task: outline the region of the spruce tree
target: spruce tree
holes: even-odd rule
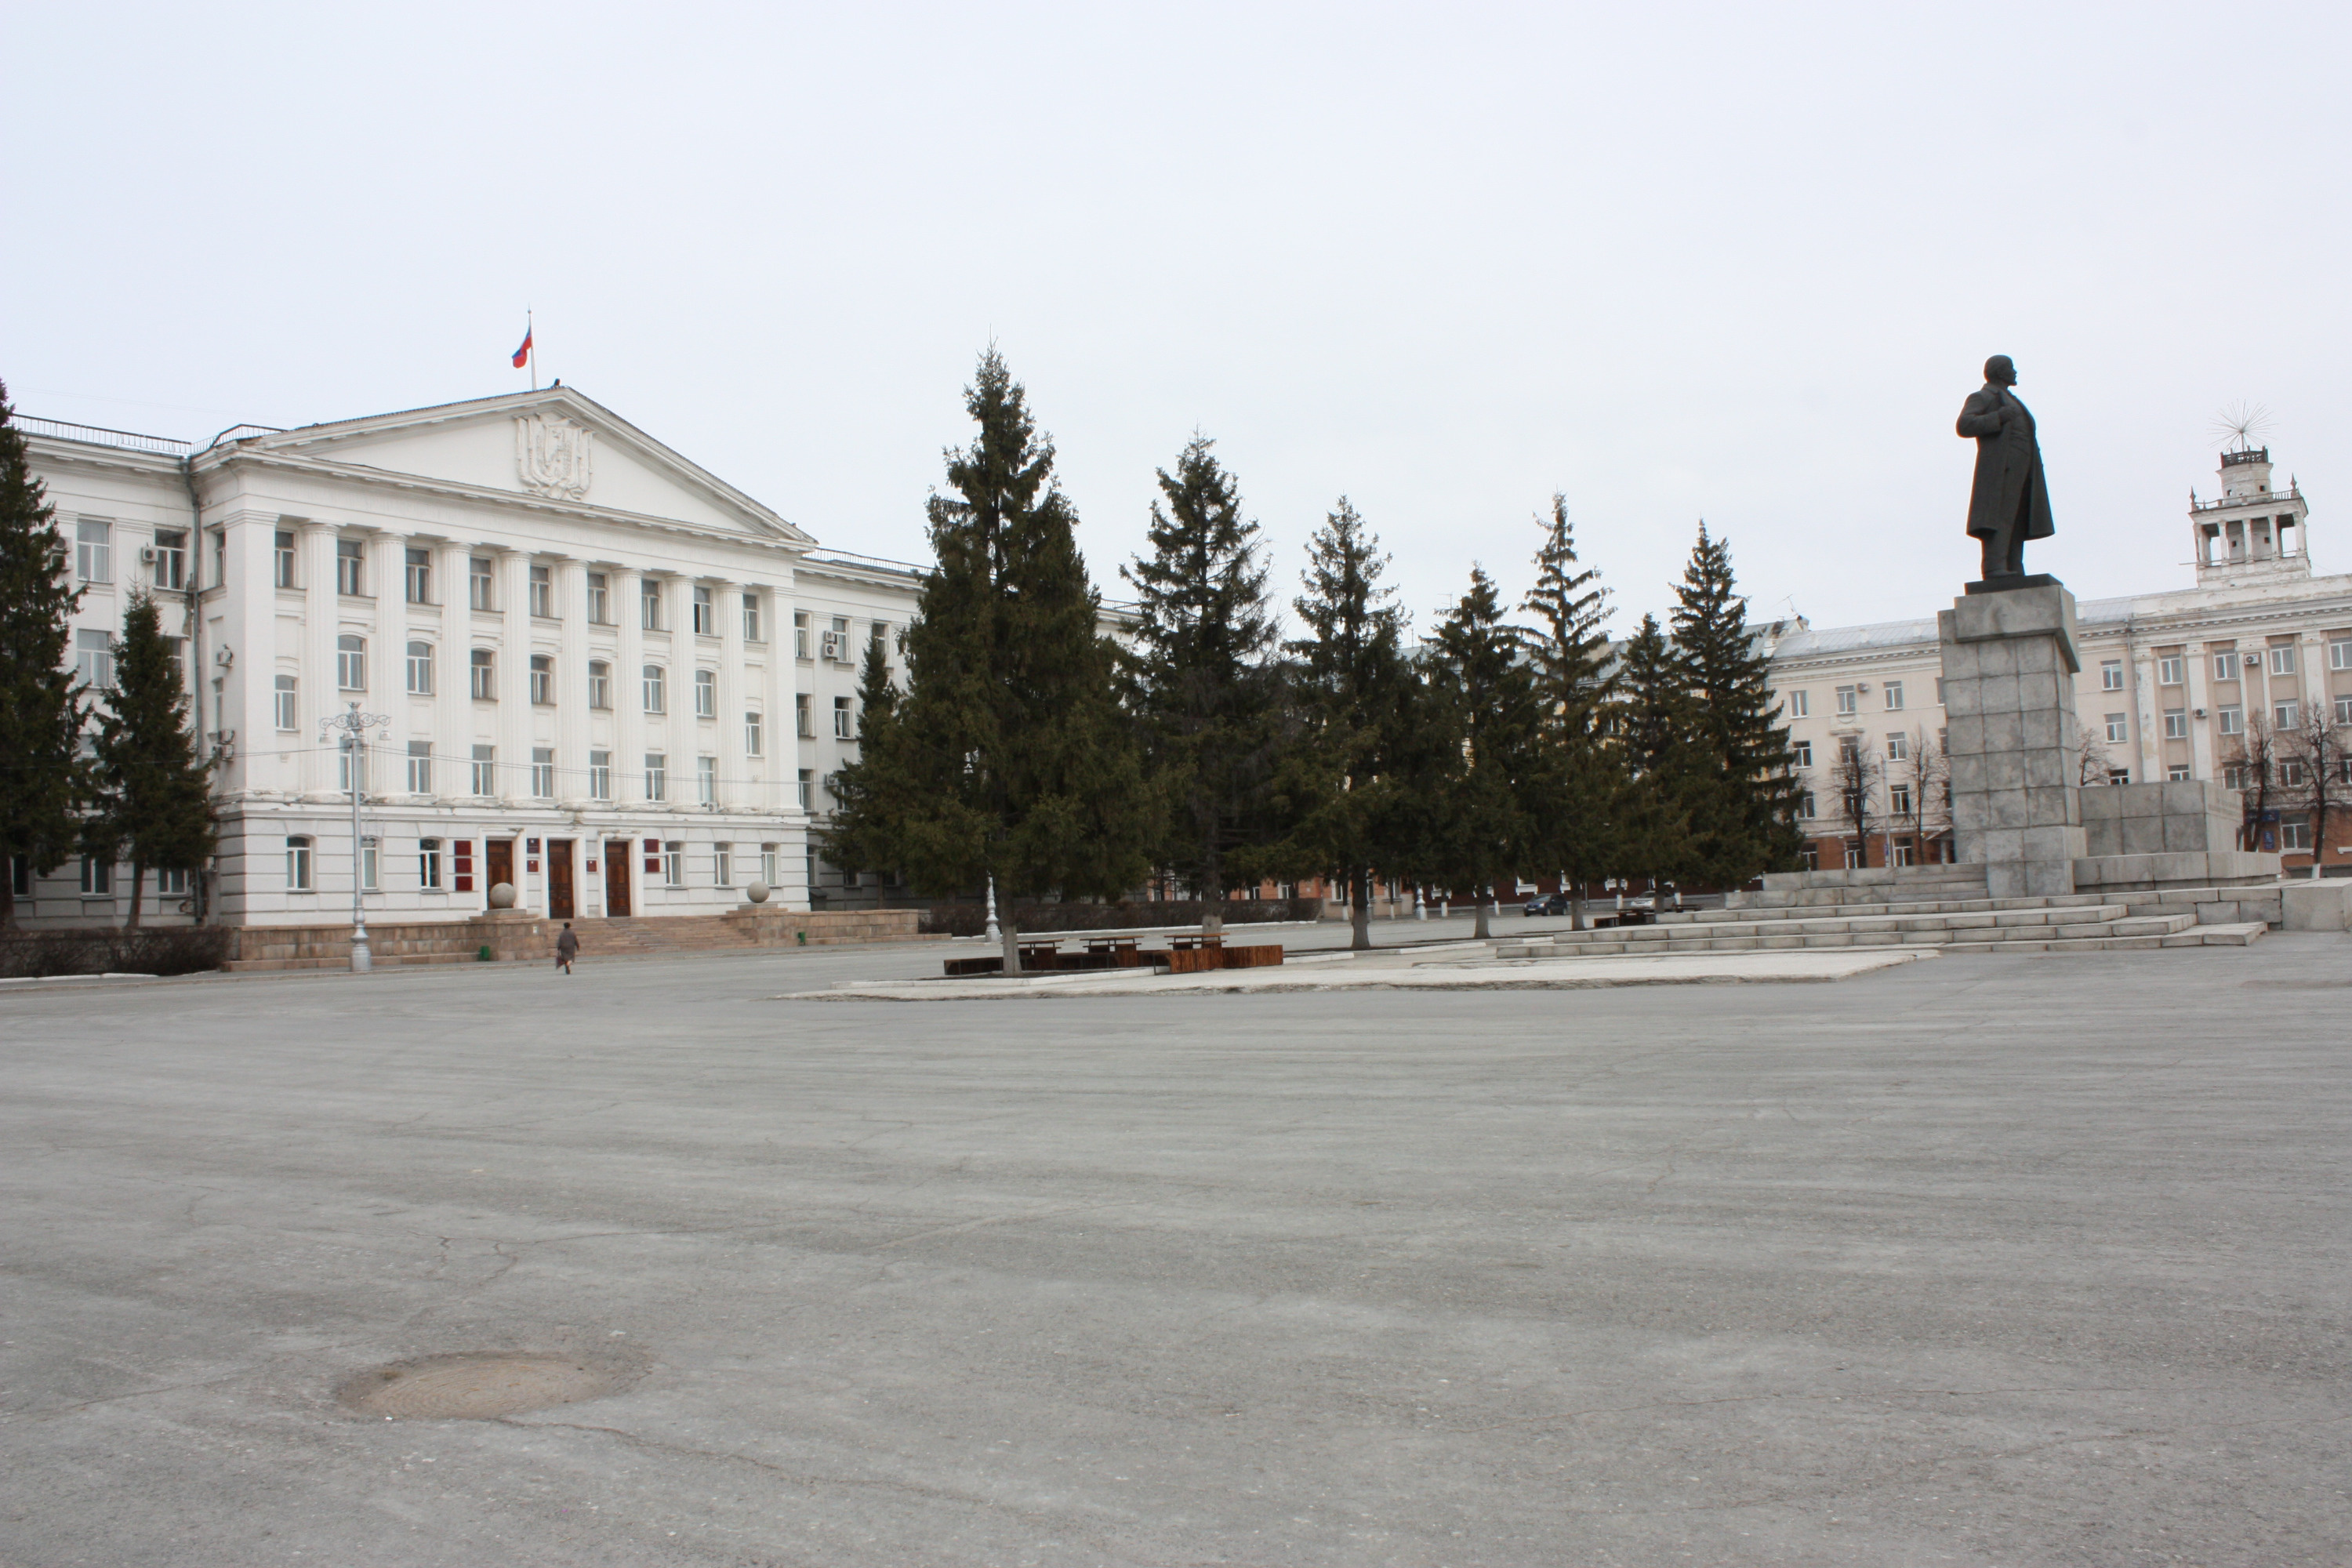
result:
[[[1602,721],[1615,691],[1615,667],[1606,632],[1608,590],[1599,585],[1599,570],[1580,567],[1565,496],[1554,494],[1549,518],[1538,518],[1546,533],[1535,558],[1538,576],[1523,606],[1539,620],[1528,640],[1541,709],[1542,740],[1531,773],[1538,823],[1533,845],[1543,866],[1560,871],[1570,893],[1572,930],[1586,926],[1582,888],[1608,862],[1614,807],[1623,784],[1616,752],[1603,743]]]
[[[1402,651],[1403,618],[1390,588],[1380,582],[1389,559],[1345,497],[1307,545],[1308,563],[1295,608],[1310,635],[1285,645],[1295,659],[1299,735],[1283,769],[1284,796],[1293,826],[1285,843],[1286,862],[1297,869],[1335,875],[1349,902],[1355,949],[1369,949],[1370,889],[1376,869],[1402,870],[1412,853],[1409,822],[1412,805],[1395,767],[1413,696],[1413,676]]]
[[[1137,700],[1155,784],[1168,813],[1159,861],[1192,886],[1204,905],[1203,930],[1218,930],[1229,878],[1260,871],[1273,826],[1268,798],[1276,756],[1275,683],[1270,663],[1276,632],[1256,542],[1259,525],[1243,516],[1237,481],[1216,459],[1212,440],[1197,434],[1181,454],[1175,473],[1157,472],[1162,499],[1150,507],[1150,552],[1121,571],[1137,591],[1141,615],[1136,636]]]
[[[1488,939],[1495,885],[1531,863],[1538,804],[1529,798],[1536,771],[1542,720],[1534,668],[1522,655],[1525,633],[1503,621],[1502,603],[1484,569],[1474,564],[1470,588],[1438,626],[1432,678],[1438,693],[1447,758],[1437,846],[1453,887],[1469,887],[1476,902],[1475,938]]]
[[[82,593],[68,584],[68,552],[39,480],[31,474],[23,435],[16,428],[5,385],[0,384],[0,931],[16,929],[13,865],[21,860],[35,876],[49,874],[80,846],[81,826],[77,814],[87,787],[87,771],[77,749],[88,711],[68,659],[72,614]]]
[[[1704,781],[1693,798],[1693,874],[1724,888],[1737,887],[1767,871],[1794,868],[1803,840],[1799,823],[1801,792],[1793,755],[1769,682],[1769,659],[1746,622],[1747,600],[1738,595],[1727,548],[1702,524],[1672,611],[1673,638],[1690,683]]]
[[[153,599],[134,591],[125,615],[122,636],[114,645],[115,685],[100,707],[95,750],[100,834],[109,852],[129,856],[133,874],[128,927],[136,929],[141,922],[144,876],[149,868],[196,870],[213,853],[216,840],[206,765],[199,761],[182,677]]]
[[[1686,880],[1697,873],[1692,831],[1694,806],[1706,783],[1704,753],[1697,743],[1698,721],[1683,660],[1654,616],[1646,616],[1620,652],[1617,691],[1608,717],[1622,773],[1609,849],[1611,871],[1621,879],[1642,875],[1652,881],[1654,892],[1664,883]]]
[[[1129,725],[1116,699],[1113,648],[1098,631],[1099,605],[1075,540],[1075,513],[1053,479],[1054,447],[1036,431],[1023,392],[993,348],[983,356],[965,405],[980,429],[968,448],[946,453],[949,492],[930,498],[928,527],[936,559],[905,638],[908,689],[866,719],[858,761],[844,770],[842,802],[827,850],[836,863],[899,868],[924,893],[948,894],[993,881],[1007,917],[1021,896],[1116,897],[1147,875],[1154,808]],[[1001,920],[1007,973],[1017,971],[1016,922]]]

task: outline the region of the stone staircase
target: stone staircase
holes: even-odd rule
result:
[[[1581,931],[1557,931],[1496,943],[1496,956],[1504,959],[1878,946],[1934,947],[1946,953],[2074,952],[2195,946],[2243,946],[2260,939],[2277,920],[2275,889],[2266,905],[2260,888],[2239,887],[2063,895],[1996,900],[1987,897],[1981,867],[1920,867],[1853,879],[1769,879],[1766,889],[1736,894],[1736,908],[1662,912],[1656,924]]]
[[[576,920],[572,924],[581,942],[581,958],[710,951],[750,951],[761,945],[741,923],[717,915],[652,918],[619,917]]]

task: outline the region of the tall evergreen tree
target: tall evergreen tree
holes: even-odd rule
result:
[[[1160,861],[1190,884],[1204,904],[1203,930],[1216,930],[1230,876],[1259,871],[1274,824],[1268,798],[1276,756],[1275,672],[1270,666],[1276,631],[1256,542],[1259,525],[1243,516],[1237,481],[1216,459],[1212,440],[1197,434],[1181,454],[1175,473],[1157,472],[1163,500],[1150,507],[1150,552],[1121,571],[1139,594],[1140,618],[1136,636],[1138,699],[1150,765],[1169,813]]]
[[[1698,869],[1691,831],[1695,804],[1706,783],[1705,756],[1696,741],[1697,717],[1683,660],[1654,616],[1646,616],[1621,650],[1617,694],[1608,715],[1622,773],[1609,848],[1611,871],[1621,878],[1646,876],[1654,887],[1696,877]]]
[[[1345,497],[1307,544],[1308,563],[1295,608],[1310,635],[1286,645],[1295,659],[1300,735],[1284,768],[1285,794],[1293,826],[1285,846],[1287,863],[1299,869],[1337,875],[1349,904],[1354,948],[1369,949],[1370,893],[1375,871],[1399,869],[1411,854],[1400,825],[1410,807],[1393,767],[1402,722],[1412,702],[1413,676],[1402,652],[1403,619],[1391,588],[1380,583],[1389,559]]]
[[[1769,659],[1746,622],[1747,599],[1738,595],[1727,548],[1702,524],[1672,611],[1673,637],[1690,683],[1705,783],[1693,800],[1694,874],[1722,887],[1737,887],[1769,870],[1793,868],[1803,841],[1800,825],[1801,784],[1769,680]]]
[[[1603,743],[1602,719],[1615,693],[1615,668],[1606,632],[1608,590],[1600,585],[1598,569],[1580,567],[1564,495],[1554,494],[1549,518],[1538,518],[1546,534],[1535,558],[1538,577],[1523,606],[1540,622],[1528,638],[1541,710],[1542,740],[1532,772],[1538,819],[1535,847],[1542,868],[1560,870],[1570,889],[1572,929],[1586,925],[1581,887],[1608,862],[1614,811],[1622,783],[1616,752]]]
[[[141,922],[145,872],[150,868],[196,870],[214,851],[216,837],[206,765],[198,759],[181,670],[161,627],[158,606],[147,594],[134,591],[125,615],[122,637],[114,644],[115,684],[100,710],[95,758],[99,799],[98,837],[111,854],[129,856],[133,873],[128,926],[135,929]]]
[[[839,864],[898,868],[927,894],[969,890],[991,879],[1007,907],[1023,896],[1116,897],[1146,876],[1154,812],[1137,747],[1114,689],[1112,647],[1098,631],[1099,605],[1075,540],[1076,515],[1053,478],[1054,447],[1036,431],[1024,392],[992,347],[982,358],[965,405],[980,428],[968,449],[946,453],[949,493],[931,497],[928,527],[937,560],[905,637],[908,689],[866,720],[858,761],[848,767],[827,854]],[[1017,971],[1016,921],[1001,920],[1007,973]]]
[[[1488,939],[1496,882],[1530,865],[1540,803],[1530,797],[1538,773],[1541,718],[1535,669],[1522,655],[1525,633],[1504,622],[1501,601],[1484,568],[1474,565],[1470,588],[1438,626],[1433,676],[1448,744],[1438,846],[1452,886],[1469,888],[1476,903],[1475,938]]]
[[[87,769],[77,751],[88,710],[68,658],[73,614],[82,591],[68,584],[68,552],[39,480],[32,475],[22,434],[16,427],[5,384],[0,384],[0,872],[21,860],[37,876],[51,872],[79,847],[82,827],[76,813],[87,788]],[[0,876],[0,931],[16,928],[13,875]]]

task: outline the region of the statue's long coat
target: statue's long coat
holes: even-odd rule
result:
[[[2034,422],[2025,405],[2009,389],[1990,384],[1968,398],[1957,424],[1958,435],[1978,440],[1978,452],[1966,532],[1979,537],[1993,535],[2022,511],[2025,523],[2023,537],[2030,540],[2050,537],[2054,531]]]

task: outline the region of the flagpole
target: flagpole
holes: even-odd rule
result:
[[[535,325],[532,319],[530,310],[527,308],[527,341],[530,344],[529,362],[531,379],[531,389],[537,391],[536,369]]]

